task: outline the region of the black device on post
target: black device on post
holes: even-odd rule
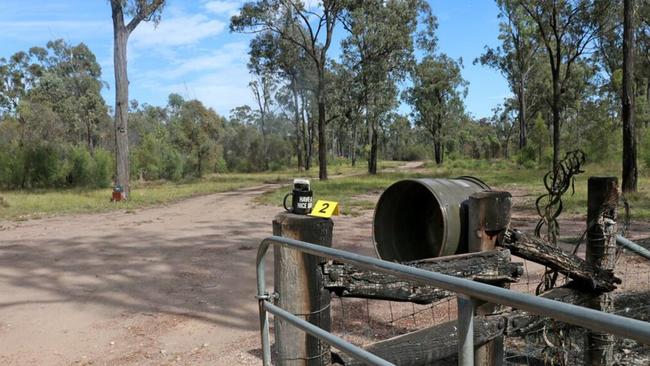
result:
[[[310,181],[306,179],[293,179],[293,191],[284,196],[283,205],[286,210],[295,214],[306,215],[310,213],[313,205],[313,193],[310,188]],[[292,195],[291,208],[287,207],[287,198]]]

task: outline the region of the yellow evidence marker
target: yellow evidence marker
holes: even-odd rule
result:
[[[328,218],[334,215],[339,215],[339,203],[334,201],[318,200],[315,204],[310,214],[308,215],[317,217]]]

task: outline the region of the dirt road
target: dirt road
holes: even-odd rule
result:
[[[254,259],[259,241],[271,233],[270,221],[279,210],[275,207],[253,206],[252,199],[274,185],[200,197],[167,206],[119,213],[69,216],[16,223],[0,223],[0,365],[161,365],[165,364],[226,365],[258,363],[258,329],[255,290]],[[370,237],[370,223],[367,217],[337,219],[337,232],[348,226],[347,239],[353,240]]]
[[[254,264],[258,242],[271,233],[271,219],[280,211],[279,207],[254,206],[253,199],[276,184],[260,187],[199,197],[171,205],[128,212],[67,216],[18,223],[0,222],[0,365],[242,365],[259,364],[259,349]],[[366,211],[357,217],[343,216],[335,218],[334,247],[373,256],[371,241],[371,211]],[[513,217],[515,223],[534,222],[525,214]]]

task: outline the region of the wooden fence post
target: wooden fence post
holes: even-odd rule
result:
[[[302,317],[329,332],[331,320],[329,291],[324,289],[322,285],[322,277],[318,268],[323,259],[311,255],[307,255],[291,249],[276,247],[274,251],[274,280],[275,292],[278,296],[277,305],[291,313]],[[330,365],[330,347],[325,343],[297,328],[275,317],[274,321],[276,353],[276,364],[284,366],[323,365]],[[290,238],[324,246],[331,247],[333,226],[332,220],[284,212],[277,215],[273,221],[273,234],[279,236]]]
[[[616,177],[589,177],[588,184],[587,241],[586,254],[586,261],[605,270],[614,270],[616,257],[616,229],[618,194],[618,182]],[[604,333],[589,331],[586,336],[585,345],[585,365],[609,366],[613,364],[613,352],[614,336]],[[613,312],[613,299],[610,293],[604,293],[593,298],[589,305],[594,309],[609,312]]]
[[[500,191],[485,191],[475,193],[469,196],[468,205],[468,253],[494,250],[498,236],[507,229],[510,223],[510,215],[512,202],[511,193]],[[503,349],[503,337],[501,336],[475,350],[474,365],[479,366],[493,366],[502,365],[504,356]],[[477,308],[476,315],[484,315],[492,313],[496,310],[497,306],[493,304],[483,304]]]

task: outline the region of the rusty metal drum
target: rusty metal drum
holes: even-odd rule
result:
[[[387,188],[380,197],[375,210],[373,224],[373,240],[378,256],[385,260],[403,262],[467,252],[466,226],[467,222],[466,202],[470,194],[489,189],[489,186],[477,178],[465,176],[453,179],[439,178],[410,179],[398,181]]]

